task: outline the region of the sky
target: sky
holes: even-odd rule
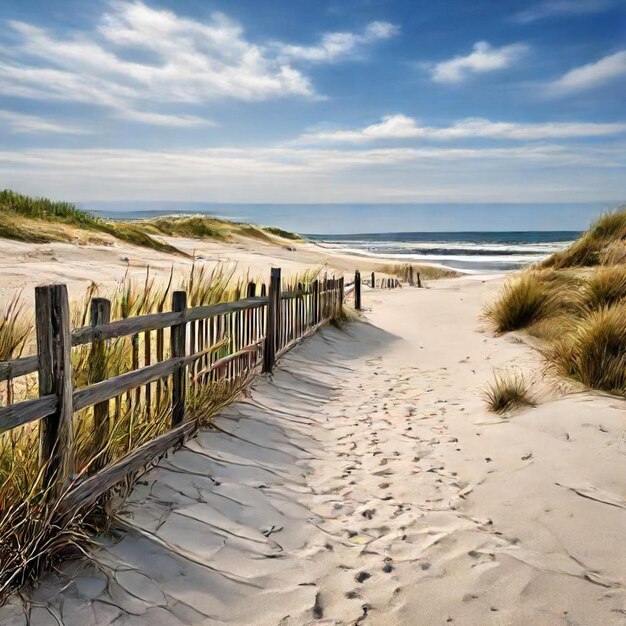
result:
[[[0,186],[27,193],[81,202],[158,201],[233,203],[382,203],[590,203],[607,206],[626,202],[626,0],[237,0],[89,0],[2,0],[0,23]]]

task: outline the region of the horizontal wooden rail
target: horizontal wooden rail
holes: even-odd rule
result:
[[[72,333],[72,346],[77,346],[97,341],[109,340],[123,336],[136,334],[141,332],[162,329],[166,328],[183,321],[182,314],[177,312],[166,312],[164,313],[157,313],[123,319],[99,326],[88,326],[74,330]]]
[[[70,488],[64,498],[60,509],[67,515],[71,515],[78,510],[88,508],[94,504],[105,493],[132,472],[137,471],[161,455],[196,429],[196,423],[189,420],[143,444],[121,459],[114,462],[90,477]]]
[[[29,356],[9,361],[0,362],[0,381],[8,380],[17,377],[29,374],[37,371],[39,362],[37,354],[34,356]]]
[[[53,413],[56,409],[57,405],[57,399],[56,395],[48,395],[38,398],[24,401],[4,407],[0,407],[0,433],[46,417]]]
[[[232,302],[222,303],[220,304],[194,307],[186,310],[185,315],[185,321],[194,321],[204,319],[209,319],[216,316],[234,312],[252,309],[261,307],[267,303],[268,297],[252,297]]]
[[[179,367],[196,361],[213,350],[209,349],[184,357],[172,358],[119,375],[75,391],[73,395],[73,411],[78,411],[92,405],[109,400],[125,392],[161,379],[170,375]]]

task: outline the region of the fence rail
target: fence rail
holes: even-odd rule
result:
[[[110,322],[111,302],[100,297],[91,300],[91,325],[72,330],[66,285],[37,286],[35,295],[37,354],[0,363],[0,381],[6,381],[8,390],[17,378],[38,373],[40,397],[17,402],[0,407],[0,433],[39,421],[40,456],[44,487],[52,495],[71,487],[64,496],[67,507],[92,503],[127,474],[150,462],[195,429],[193,421],[188,419],[186,406],[189,393],[199,387],[226,379],[232,381],[243,378],[260,369],[271,373],[279,356],[340,314],[344,299],[344,278],[334,278],[293,285],[282,292],[281,269],[273,269],[268,290],[262,284],[260,297],[256,295],[259,286],[250,282],[245,299],[208,306],[187,307],[187,293],[178,290],[172,294],[172,311],[149,314]],[[74,432],[76,413],[87,409],[92,411],[93,433],[97,445],[104,449],[112,430],[110,403],[114,400],[118,408],[123,401],[149,412],[153,399],[165,393],[171,405],[171,423],[168,429],[119,458],[109,461],[104,453],[98,459],[89,475],[76,480]],[[103,359],[105,350],[113,340],[131,337],[132,369],[110,377],[98,374],[96,365]],[[88,385],[76,387],[72,364],[73,348],[87,350],[92,374]]]

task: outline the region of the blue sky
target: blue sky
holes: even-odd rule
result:
[[[610,205],[626,201],[626,0],[441,0],[435,3],[412,0],[165,0],[153,1],[3,0],[0,34],[0,187],[77,201],[160,200],[250,203],[287,203],[580,202]]]

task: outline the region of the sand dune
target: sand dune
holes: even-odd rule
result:
[[[480,330],[479,308],[498,283],[465,278],[431,283],[428,290],[365,291],[366,317],[341,329],[328,328],[287,354],[271,379],[259,378],[247,398],[225,409],[216,421],[216,430],[206,430],[144,477],[127,503],[116,537],[103,540],[92,562],[66,564],[66,579],[49,576],[32,595],[32,623],[77,625],[136,624],[270,625],[335,624],[385,625],[442,624],[623,624],[626,619],[626,543],[625,425],[623,401],[587,392],[559,396],[539,376],[539,354],[517,337],[495,338]],[[540,405],[503,419],[486,412],[479,394],[492,369],[513,364],[535,378]],[[26,623],[16,598],[0,611],[2,624]]]

